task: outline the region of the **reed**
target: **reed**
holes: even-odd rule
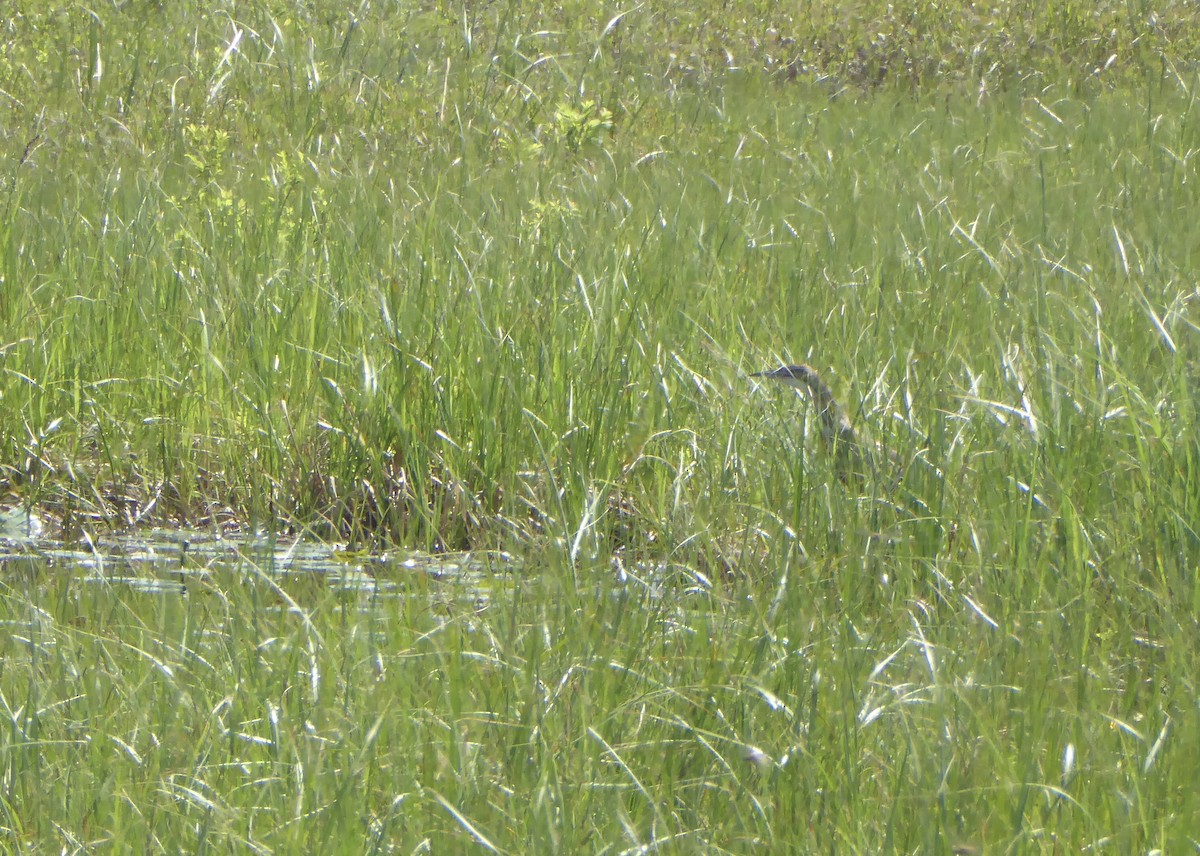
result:
[[[1195,257],[1200,242],[1195,3],[661,2],[615,11],[598,3],[181,2],[15,5],[0,55],[0,495],[68,542],[45,557],[0,549],[1,840],[6,851],[463,852],[1070,852],[1173,853],[1193,849],[1200,803],[1195,676],[1200,673]],[[233,565],[187,555],[187,595],[144,592],[129,568],[75,552],[121,531],[187,524],[218,534],[345,541],[360,589],[290,570],[250,550]],[[795,410],[747,393],[746,370],[789,350],[854,392],[839,403],[815,374],[792,369],[834,454],[806,453]],[[412,548],[493,558],[468,587],[404,561]],[[903,494],[873,475],[849,487],[835,477],[882,449],[929,464],[904,470]]]

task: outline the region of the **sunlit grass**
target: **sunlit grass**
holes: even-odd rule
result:
[[[3,185],[0,189],[0,464],[7,499],[44,511],[68,541],[162,521],[343,539],[361,546],[508,550],[486,604],[439,600],[432,581],[400,580],[405,597],[374,599],[273,572],[217,575],[179,599],[13,571],[0,597],[4,770],[0,820],[9,848],[313,851],[742,852],[1183,850],[1196,847],[1198,478],[1196,333],[1195,14],[1187,4],[997,4],[990,10],[865,2],[794,15],[758,4],[618,10],[588,4],[330,8],[317,4],[115,6],[12,17],[1,58]],[[907,465],[904,477],[843,482],[817,442],[804,400],[748,376],[793,360],[817,366],[863,432]]]

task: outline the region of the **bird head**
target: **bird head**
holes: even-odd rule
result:
[[[783,366],[774,370],[754,373],[750,376],[765,378],[806,390],[812,390],[819,379],[815,369],[805,364]]]

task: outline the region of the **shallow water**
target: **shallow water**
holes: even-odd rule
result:
[[[314,579],[331,588],[379,596],[399,596],[435,582],[442,596],[488,602],[493,578],[512,570],[512,557],[502,553],[462,553],[434,555],[406,550],[377,553],[347,550],[344,545],[260,536],[228,537],[197,530],[157,529],[130,535],[102,537],[81,545],[67,545],[35,538],[0,538],[0,574],[69,574],[85,584],[125,587],[150,594],[181,595],[217,576],[244,575],[267,579],[282,584],[290,580]]]

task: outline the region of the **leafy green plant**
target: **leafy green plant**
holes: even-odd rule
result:
[[[614,128],[612,113],[592,100],[586,100],[575,106],[561,104],[555,109],[553,127],[556,138],[562,142],[569,151],[577,151],[585,145],[599,145],[605,133],[610,131]]]

